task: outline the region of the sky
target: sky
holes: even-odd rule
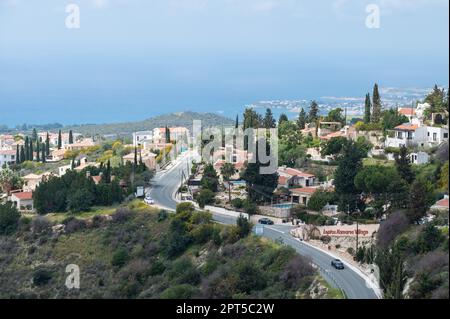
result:
[[[23,123],[39,124],[57,122],[65,124],[118,122],[138,120],[165,113],[182,111],[217,112],[233,118],[245,105],[261,100],[284,99],[315,99],[325,96],[364,96],[377,81],[382,87],[431,87],[434,83],[448,87],[449,51],[449,0],[136,0],[0,0],[0,123],[12,126]],[[77,4],[80,11],[80,29],[68,29],[65,25],[67,4]],[[366,6],[374,3],[380,10],[380,28],[368,28]]]

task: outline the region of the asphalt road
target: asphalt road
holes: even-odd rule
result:
[[[284,244],[291,246],[301,255],[310,257],[314,265],[316,265],[322,275],[330,285],[342,290],[348,299],[376,299],[377,297],[374,291],[366,285],[365,280],[354,271],[347,267],[343,270],[336,270],[331,265],[332,257],[321,251],[301,242],[288,234],[292,226],[278,225],[272,226],[265,226],[262,236],[275,240],[282,240]],[[172,198],[181,182],[182,170],[187,176],[187,165],[190,161],[187,156],[181,160],[172,168],[167,171],[157,174],[154,179],[150,190],[150,194],[155,201],[155,204],[165,209],[174,211],[178,203]],[[217,222],[225,224],[235,224],[236,220],[234,217],[218,214],[213,214],[213,218]]]

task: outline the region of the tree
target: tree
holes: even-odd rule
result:
[[[38,140],[38,135],[36,129],[37,128],[33,128],[32,135],[32,140],[33,142],[37,142]]]
[[[235,128],[237,129],[239,126],[239,115],[236,115]]]
[[[40,142],[38,141],[36,141],[36,161],[39,162],[40,162]]]
[[[10,168],[7,167],[0,170],[0,189],[4,192],[8,194],[14,189],[20,188],[22,185],[22,181],[19,175],[10,169]]]
[[[276,122],[273,116],[272,112],[270,108],[267,108],[264,119],[263,120],[263,124],[264,128],[268,129],[275,128],[276,126]]]
[[[406,214],[409,219],[411,223],[417,223],[421,218],[425,216],[430,206],[430,202],[432,199],[432,193],[430,189],[427,184],[423,181],[416,179],[412,184],[410,188],[409,197],[409,202],[408,209]]]
[[[166,143],[170,143],[171,137],[170,130],[167,125],[165,128],[165,141]]]
[[[212,191],[213,192],[217,192],[219,183],[219,179],[217,173],[214,168],[213,164],[209,164],[205,166],[203,174],[201,181],[201,185],[202,189],[208,189]]]
[[[203,189],[198,193],[196,195],[196,200],[200,207],[200,208],[204,208],[207,205],[213,204],[214,203],[215,193],[209,189]]]
[[[104,175],[104,182],[108,184],[112,183],[111,182],[111,168],[110,159],[108,159]]]
[[[409,155],[408,150],[404,145],[400,149],[399,153],[394,155],[397,170],[402,178],[408,183],[412,183],[413,182],[415,177],[414,173],[412,169]]]
[[[7,202],[9,203],[1,204],[0,202],[0,235],[9,235],[13,233],[17,228],[19,222],[20,216],[20,215],[19,211],[15,208],[11,202]]]
[[[239,238],[245,238],[249,234],[251,230],[251,226],[247,218],[245,218],[242,214],[237,218],[236,223],[238,231]]]
[[[20,148],[18,143],[16,146],[16,164],[20,164],[21,163],[20,152]]]
[[[332,203],[334,199],[334,194],[323,190],[317,190],[311,197],[307,205],[309,209],[315,211],[319,212],[328,204],[332,204]]]
[[[312,101],[311,103],[309,112],[308,117],[308,121],[311,123],[315,122],[318,120],[318,116],[319,112],[318,105],[316,101]]]
[[[30,159],[29,141],[29,140],[28,136],[26,136],[25,139],[24,147],[25,151],[24,161],[29,161]]]
[[[229,201],[231,204],[231,185],[230,180],[233,175],[236,174],[237,171],[234,165],[235,164],[229,163],[228,162],[224,164],[221,169],[221,175],[222,175],[224,180],[228,182],[229,197]]]
[[[300,130],[301,130],[305,129],[307,120],[307,116],[305,111],[304,108],[302,108],[299,114],[298,121],[297,119],[297,124]]]
[[[45,146],[47,145],[43,144],[45,145],[42,145],[42,151],[41,149],[42,154],[41,155],[41,159],[42,163],[45,163],[46,161],[46,155]]]
[[[365,124],[369,124],[371,121],[371,113],[372,105],[370,95],[369,93],[366,94],[365,105],[364,122]]]
[[[381,99],[379,92],[378,84],[376,84],[374,85],[373,96],[373,108],[371,121],[374,123],[378,123],[380,121],[381,117],[382,108]]]
[[[73,144],[74,142],[73,137],[73,133],[71,129],[69,132],[69,144]]]
[[[439,180],[439,187],[441,187],[443,191],[445,191],[447,194],[449,191],[449,161],[447,161],[443,166],[441,169]]]
[[[20,163],[23,163],[26,159],[26,157],[24,145],[22,145],[20,151]]]
[[[335,190],[340,198],[339,207],[341,211],[347,211],[348,207],[352,211],[356,210],[357,204],[358,191],[354,183],[355,178],[362,166],[362,159],[363,157],[355,142],[349,141],[342,147],[342,154],[338,160],[338,166],[335,172]]]
[[[242,179],[246,181],[248,195],[251,200],[255,202],[262,201],[269,199],[272,199],[273,193],[278,185],[278,173],[276,172],[269,174],[261,174],[261,169],[263,166],[261,162],[258,157],[258,150],[261,145],[265,145],[266,147],[267,154],[269,154],[268,150],[270,147],[270,145],[262,140],[259,140],[256,145],[256,154],[255,163],[247,163],[245,168],[241,176]]]
[[[31,138],[29,141],[29,160],[32,161],[34,160],[34,154],[33,145],[33,141]]]
[[[334,137],[322,144],[321,153],[322,157],[326,156],[331,155],[335,157],[340,154],[343,149],[343,148],[348,142],[348,140],[344,137]]]
[[[62,134],[61,130],[59,130],[58,135],[58,140],[57,145],[58,149],[61,149],[62,147]]]
[[[138,162],[137,151],[137,147],[135,147],[134,150],[134,167],[137,167]]]
[[[343,124],[344,126],[346,122],[346,119],[344,115],[343,114],[343,109],[339,108],[338,108],[330,111],[326,119],[327,121],[332,122],[338,122]]]
[[[50,141],[49,134],[47,131],[45,146],[46,144],[46,156],[50,155]]]
[[[279,118],[278,123],[279,127],[282,123],[289,121],[289,120],[286,114],[282,113],[284,114],[281,114]]]
[[[387,110],[382,113],[382,117],[381,124],[384,131],[389,130],[390,130],[401,124],[409,122],[409,120],[406,116],[399,114],[397,110],[395,109],[390,109],[388,110]]]

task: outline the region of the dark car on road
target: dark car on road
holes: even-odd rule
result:
[[[260,224],[267,225],[274,225],[274,223],[271,219],[267,218],[261,218],[263,219],[259,219],[258,223]]]
[[[331,261],[331,266],[332,266],[336,269],[337,269],[341,270],[345,268],[343,263],[342,261],[338,259],[335,259]]]

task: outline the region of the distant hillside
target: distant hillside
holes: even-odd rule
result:
[[[193,121],[196,120],[201,120],[203,126],[208,126],[234,124],[233,120],[211,113],[181,112],[179,113],[175,113],[159,116],[141,121],[109,124],[89,124],[64,127],[64,131],[71,129],[84,135],[107,135],[111,134],[128,135],[136,131],[151,130],[154,128],[167,126],[171,127],[176,126],[182,126],[192,129]]]

